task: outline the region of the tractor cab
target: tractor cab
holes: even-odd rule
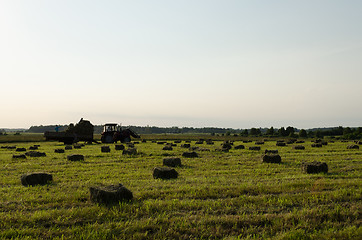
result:
[[[121,131],[121,126],[117,125],[119,124],[107,123],[109,124],[105,124],[103,130],[103,132],[114,132]]]

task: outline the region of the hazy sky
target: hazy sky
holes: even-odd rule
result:
[[[208,126],[237,128],[293,126],[299,128],[335,126],[362,126],[362,0],[320,0],[286,1],[276,0],[233,0],[178,0],[81,1],[75,0],[0,0],[0,107],[0,127],[29,127],[33,125],[64,124],[78,121],[82,117],[96,124],[115,122],[125,125],[178,126],[204,127]]]

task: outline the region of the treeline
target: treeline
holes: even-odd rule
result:
[[[272,137],[314,138],[333,137],[340,137],[343,139],[362,139],[362,127],[354,128],[338,126],[340,127],[329,128],[299,129],[289,126],[285,128],[283,127],[276,129],[272,127],[270,128],[262,128],[240,129],[224,128],[206,127],[202,128],[184,127],[167,127],[145,126],[127,126],[123,128],[130,128],[138,134],[200,134],[223,135],[231,135],[247,137],[255,137],[259,136]],[[43,133],[46,131],[55,131],[57,125],[51,125],[45,126],[39,125],[41,126],[31,126],[27,132],[36,133]],[[100,134],[103,129],[103,125],[94,125],[94,134]],[[68,127],[68,125],[58,125],[60,131],[65,131]]]

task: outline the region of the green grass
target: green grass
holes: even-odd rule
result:
[[[41,144],[39,151],[46,152],[47,156],[22,160],[12,158],[16,150],[0,149],[1,172],[0,177],[0,239],[264,239],[362,239],[361,216],[361,182],[362,157],[361,150],[346,150],[347,143],[331,143],[321,148],[311,148],[311,142],[305,142],[306,150],[294,150],[291,145],[284,147],[275,147],[275,141],[268,141],[261,145],[262,151],[251,151],[246,149],[256,143],[235,142],[234,145],[242,144],[247,147],[243,150],[232,149],[229,153],[214,151],[220,148],[220,141],[212,145],[195,145],[194,141],[191,145],[210,149],[210,151],[198,151],[199,158],[181,158],[184,166],[176,168],[179,173],[179,178],[174,180],[160,180],[152,178],[152,169],[157,166],[161,166],[164,153],[180,157],[185,150],[178,145],[173,151],[162,151],[162,145],[149,142],[135,145],[139,153],[137,156],[124,156],[111,145],[111,153],[100,153],[101,145],[87,145],[81,149],[73,149],[62,154],[54,153],[54,149],[65,147],[59,142],[21,142],[14,144],[2,143],[0,146],[11,145],[27,148],[35,144]],[[89,186],[121,183],[133,192],[134,197],[133,201],[108,207],[92,203],[89,199]],[[23,173],[40,171],[53,174],[54,182],[45,186],[25,187],[20,184],[20,177]],[[301,162],[314,160],[326,162],[329,167],[329,174],[306,174],[301,171]],[[260,162],[264,149],[278,149],[282,159],[282,164],[267,164]],[[65,157],[72,152],[85,155],[85,162],[70,162]]]

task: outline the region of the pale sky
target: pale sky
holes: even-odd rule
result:
[[[124,125],[155,126],[247,128],[256,127],[288,127],[307,128],[337,126],[362,126],[362,0],[306,0],[300,1],[288,0],[233,0],[128,0],[87,1],[71,0],[0,0],[0,128],[29,127],[33,125],[67,124],[78,122],[81,116],[95,124],[114,122]]]

